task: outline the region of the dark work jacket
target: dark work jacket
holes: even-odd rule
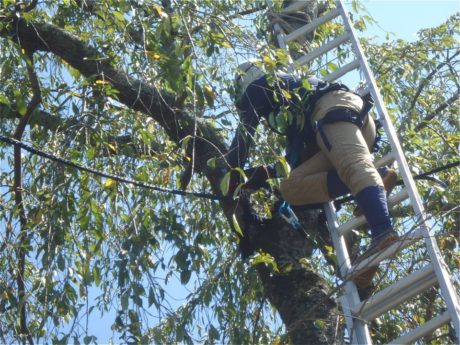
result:
[[[252,138],[262,117],[268,119],[271,112],[276,116],[282,106],[287,106],[289,111],[294,111],[304,114],[303,123],[302,127],[295,121],[287,126],[288,145],[286,155],[290,164],[296,165],[295,158],[299,153],[293,152],[293,148],[296,147],[295,152],[300,145],[300,141],[305,142],[310,130],[310,121],[304,117],[308,115],[307,103],[299,100],[294,95],[288,100],[282,94],[281,89],[291,93],[295,90],[301,96],[302,100],[306,99],[308,95],[308,91],[301,86],[301,81],[294,78],[288,75],[283,74],[277,76],[281,81],[276,81],[274,86],[269,86],[265,76],[252,82],[246,89],[240,100],[236,105],[240,112],[241,123],[238,129],[237,134],[230,147],[227,160],[231,167],[243,167],[246,160]]]

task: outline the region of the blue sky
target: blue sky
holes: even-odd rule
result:
[[[460,2],[456,0],[361,0],[361,4],[368,10],[371,16],[379,22],[378,27],[374,26],[369,32],[370,37],[374,35],[385,37],[386,32],[393,32],[396,38],[400,38],[411,41],[416,39],[416,32],[422,28],[435,26],[441,24],[443,21],[456,12],[460,11]]]
[[[361,34],[365,36],[377,36],[383,40],[388,32],[395,34],[390,37],[393,39],[399,38],[412,41],[416,39],[416,32],[423,28],[435,26],[441,23],[451,15],[460,10],[458,1],[454,0],[361,0],[361,4],[365,7],[373,18],[378,21],[378,25],[373,26],[369,31]],[[91,321],[89,333],[98,337],[98,343],[108,343],[113,335],[110,326],[113,321],[113,314],[107,317],[101,318],[95,315]],[[114,337],[112,341],[117,342],[117,337]],[[176,292],[180,295],[180,290]]]

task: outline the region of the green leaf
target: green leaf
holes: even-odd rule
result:
[[[268,67],[272,68],[276,67],[276,61],[271,57],[267,55],[266,55],[264,56],[263,57],[263,61]]]
[[[232,217],[232,223],[234,228],[237,233],[243,237],[243,232],[239,224],[235,214],[233,214]]]
[[[216,167],[216,158],[214,157],[209,159],[208,158],[207,165],[207,166],[211,168],[211,169],[215,169]]]
[[[184,152],[186,151],[188,144],[193,138],[193,136],[192,135],[188,135],[184,137],[181,141],[181,147]]]
[[[93,267],[93,276],[95,285],[98,286],[101,284],[101,280],[100,269],[99,267]]]
[[[121,13],[117,11],[114,11],[112,12],[113,14],[119,21],[124,22],[125,20],[125,19],[122,13]]]
[[[282,91],[283,97],[288,100],[289,100],[293,97],[292,96],[287,90],[281,89],[281,93]]]
[[[301,83],[303,88],[308,91],[312,90],[312,87],[310,83],[307,78],[302,78]]]
[[[129,294],[127,291],[122,294],[120,302],[122,310],[127,310],[129,305]]]
[[[214,104],[215,94],[213,90],[210,86],[206,85],[204,87],[204,95],[207,103],[210,107],[214,107]]]
[[[148,307],[152,306],[155,302],[156,304],[156,300],[154,291],[152,287],[149,288],[148,301]]]
[[[209,337],[214,340],[216,340],[220,338],[220,335],[217,329],[212,325],[210,325],[209,333]]]
[[[230,184],[231,171],[228,171],[223,177],[220,184],[220,188],[222,195],[226,196],[227,195],[229,190]]]
[[[23,116],[27,113],[27,106],[22,100],[18,100],[17,105],[17,110],[20,115]]]
[[[0,103],[7,105],[11,104],[10,103],[9,100],[4,94],[0,94]]]
[[[280,271],[279,270],[276,263],[274,259],[270,254],[261,252],[256,253],[250,260],[252,266],[256,266],[260,264],[264,264],[265,265],[274,272],[278,273]]]
[[[289,176],[291,170],[290,166],[287,161],[285,157],[281,156],[279,156],[278,159],[279,165],[277,163],[276,167],[278,171],[278,166],[282,166],[281,167],[282,171],[280,173],[285,177]]]
[[[191,273],[193,273],[189,270],[185,270],[180,273],[180,280],[183,285],[187,284],[189,281],[191,277]]]
[[[59,269],[59,270],[64,271],[66,267],[64,258],[60,253],[57,258],[57,265]]]

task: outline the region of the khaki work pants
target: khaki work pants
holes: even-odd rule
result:
[[[366,187],[371,186],[383,186],[382,179],[373,164],[370,150],[374,142],[376,134],[375,123],[369,114],[365,120],[365,124],[361,130],[355,125],[349,122],[338,122],[324,125],[323,129],[331,145],[330,151],[326,148],[319,133],[316,133],[316,141],[320,149],[314,156],[300,165],[291,172],[288,178],[281,182],[280,190],[283,198],[292,205],[299,205],[323,203],[331,201],[328,191],[327,182],[328,171],[336,170],[340,178],[349,189],[354,196]],[[313,121],[320,119],[324,114],[320,118],[316,117]]]

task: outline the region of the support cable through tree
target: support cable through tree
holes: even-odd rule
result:
[[[31,153],[56,162],[74,168],[78,170],[87,172],[97,176],[113,179],[118,182],[130,184],[142,188],[149,189],[160,192],[183,196],[195,197],[213,200],[223,200],[224,197],[208,193],[192,192],[188,192],[176,189],[169,189],[113,174],[105,172],[85,166],[43,151],[23,142],[7,136],[0,135],[0,141],[10,145],[19,147]],[[414,179],[418,180],[423,179],[434,180],[430,175],[450,169],[455,167],[460,166],[460,161],[456,161],[420,174],[414,175]],[[340,205],[353,199],[350,195],[349,197],[345,197],[337,201],[336,204]],[[403,180],[399,180],[396,184],[401,185]],[[436,178],[436,182],[440,183]]]

